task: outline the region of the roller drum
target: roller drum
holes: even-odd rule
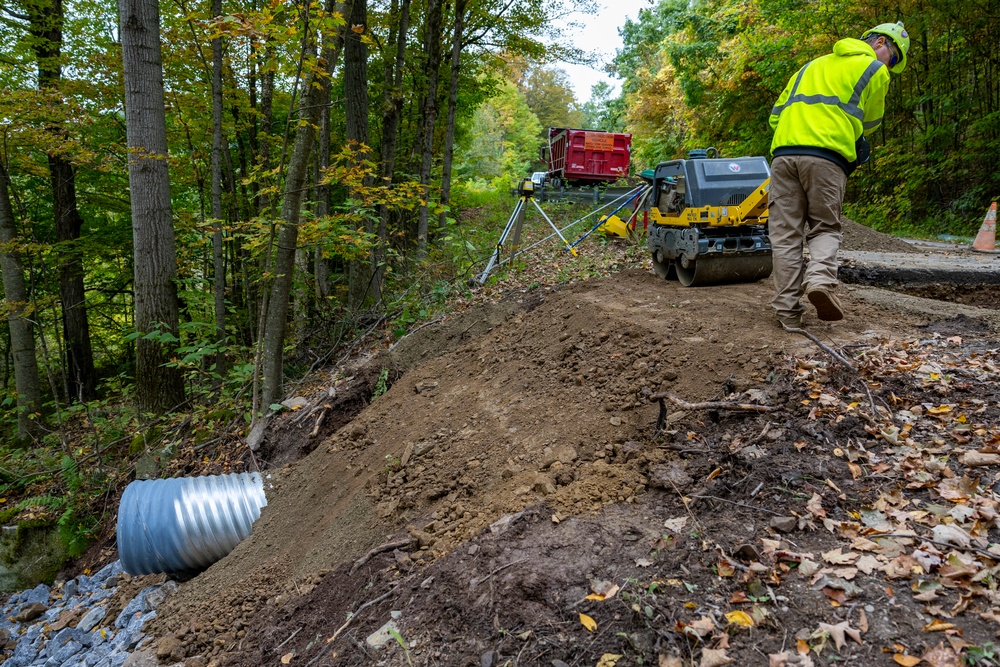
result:
[[[698,256],[695,260],[685,261],[678,259],[675,266],[677,278],[683,287],[690,287],[736,283],[748,283],[757,281],[770,276],[772,269],[772,257],[770,252],[750,255],[736,256],[725,254]]]

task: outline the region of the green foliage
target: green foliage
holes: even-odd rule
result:
[[[1000,115],[988,101],[1000,95],[1000,79],[988,64],[995,61],[985,36],[1000,28],[995,16],[982,13],[971,1],[905,4],[874,16],[869,8],[842,0],[816,4],[781,0],[754,0],[749,3],[722,0],[688,3],[681,0],[660,0],[654,7],[641,10],[637,21],[628,21],[622,31],[624,44],[612,62],[612,70],[623,78],[624,128],[635,133],[633,157],[639,168],[682,155],[689,149],[714,145],[726,155],[769,155],[771,134],[767,119],[774,101],[793,72],[811,59],[829,53],[835,40],[857,36],[877,22],[903,20],[912,37],[907,71],[892,76],[883,124],[873,137],[873,160],[850,178],[847,204],[856,220],[887,232],[974,235],[989,204],[1000,189],[1000,176],[989,157],[1000,151]]]
[[[512,83],[504,82],[499,88],[497,95],[480,106],[476,111],[464,141],[458,148],[455,169],[456,177],[478,182],[491,181],[495,184],[505,180],[512,181],[530,172],[532,160],[536,160],[542,143],[541,138],[542,127],[538,119],[528,106],[524,95]]]
[[[587,128],[606,131],[619,132],[624,131],[625,101],[623,97],[614,97],[614,90],[608,82],[602,81],[592,87],[590,100],[581,106],[581,111],[584,117],[583,126]]]
[[[980,646],[968,646],[962,656],[964,664],[970,667],[994,667],[1000,663],[1000,652],[992,642],[987,642]]]
[[[412,666],[412,660],[406,643],[399,632],[394,628],[389,628],[388,632],[402,649],[403,649],[408,665]]]
[[[523,93],[528,108],[535,114],[541,126],[540,139],[547,140],[548,127],[583,127],[586,120],[584,113],[579,109],[568,76],[564,70],[536,65],[527,71],[519,87]]]
[[[382,369],[380,373],[377,381],[373,390],[373,394],[372,398],[373,400],[385,394],[388,390],[389,369]]]

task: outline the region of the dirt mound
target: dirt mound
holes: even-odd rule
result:
[[[649,488],[649,436],[659,413],[649,394],[667,389],[688,400],[703,400],[766,383],[783,353],[810,344],[777,328],[769,306],[770,282],[689,290],[655,277],[647,270],[628,270],[607,279],[524,295],[516,309],[505,310],[486,326],[477,317],[443,337],[429,326],[407,343],[410,359],[431,357],[434,346],[455,344],[455,348],[415,367],[345,427],[303,459],[272,473],[268,480],[269,504],[250,539],[183,589],[163,611],[156,634],[181,634],[198,650],[225,654],[236,646],[213,646],[210,634],[191,629],[205,618],[217,618],[248,626],[267,609],[290,613],[285,605],[313,589],[327,572],[344,567],[377,545],[403,539],[417,546],[404,559],[417,570],[457,550],[503,517],[541,504],[562,517],[586,516],[618,503],[640,506]],[[835,326],[820,325],[813,330],[830,340],[845,342],[872,328],[906,329],[910,321],[846,296],[849,319]],[[342,619],[350,606],[329,613]]]
[[[864,251],[894,253],[914,253],[919,251],[910,244],[898,238],[879,232],[843,216],[841,220],[843,237],[842,244],[842,249],[852,251]]]

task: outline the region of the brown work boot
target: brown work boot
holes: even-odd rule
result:
[[[801,329],[803,324],[803,319],[801,314],[797,315],[785,316],[778,316],[778,320],[784,330],[789,331],[787,330]]]
[[[831,289],[820,288],[810,290],[807,294],[808,299],[816,309],[818,318],[824,321],[838,321],[844,319],[844,313],[839,300]]]

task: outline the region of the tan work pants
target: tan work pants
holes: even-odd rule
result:
[[[803,293],[811,289],[837,287],[837,256],[842,238],[840,218],[847,176],[838,165],[826,159],[810,156],[781,156],[773,159],[769,198],[769,235],[772,246],[775,293],[771,303],[779,317],[798,316],[805,310],[799,302]],[[808,247],[810,258],[807,264],[803,255],[803,243]]]

